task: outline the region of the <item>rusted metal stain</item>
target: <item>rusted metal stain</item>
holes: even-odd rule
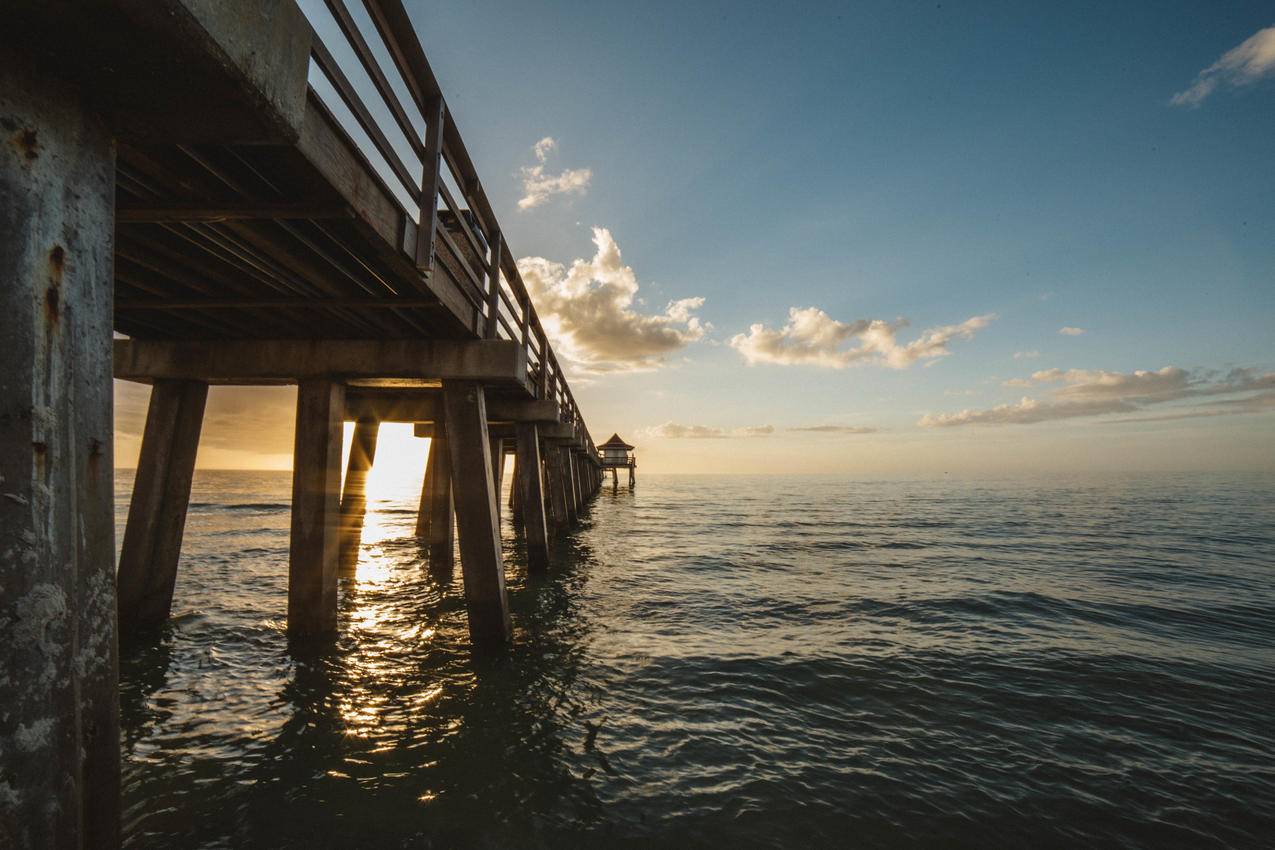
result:
[[[32,163],[39,157],[39,145],[37,133],[34,129],[26,128],[20,128],[10,135],[10,143],[27,164]]]
[[[47,322],[51,325],[57,324],[60,318],[61,295],[60,291],[65,267],[65,252],[61,245],[55,245],[49,253],[48,268],[50,284],[46,289],[45,298],[45,311]]]

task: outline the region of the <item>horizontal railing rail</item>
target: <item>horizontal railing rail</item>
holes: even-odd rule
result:
[[[574,427],[588,454],[596,460],[598,455],[562,369],[556,357],[452,115],[401,0],[297,0],[312,26],[310,88],[342,128],[390,195],[417,224],[415,244],[406,246],[423,278],[446,272],[474,310],[473,330],[485,338],[520,342],[526,354],[529,382],[538,398],[557,401],[561,421]]]

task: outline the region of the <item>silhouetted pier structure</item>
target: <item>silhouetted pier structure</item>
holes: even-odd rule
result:
[[[441,90],[399,0],[335,0],[308,5],[310,21],[292,0],[14,0],[0,29],[0,244],[3,399],[0,403],[0,568],[4,711],[0,713],[0,846],[104,848],[119,843],[119,776],[117,622],[123,635],[160,625],[169,615],[207,390],[213,384],[297,384],[287,631],[300,638],[336,628],[338,576],[355,560],[380,422],[414,422],[432,441],[418,527],[435,570],[451,570],[457,532],[471,636],[481,644],[502,643],[510,634],[497,496],[504,452],[516,452],[516,511],[532,570],[548,569],[550,529],[570,524],[601,482],[601,463]],[[116,581],[114,558],[112,376],[153,386]],[[344,421],[357,423],[343,493],[340,467]]]
[[[610,469],[613,485],[618,487],[619,469],[628,469],[628,484],[630,488],[635,487],[635,480],[636,458],[633,452],[635,447],[626,443],[618,434],[614,433],[611,438],[598,446],[603,474]]]

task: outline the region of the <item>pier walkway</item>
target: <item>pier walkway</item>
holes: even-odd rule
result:
[[[0,401],[0,621],[4,630],[0,846],[112,847],[119,842],[118,638],[159,626],[168,618],[208,386],[218,384],[297,384],[287,631],[298,640],[335,630],[338,578],[354,566],[379,422],[410,422],[432,439],[417,531],[428,541],[430,568],[450,572],[457,534],[471,636],[479,645],[501,644],[510,632],[499,526],[499,481],[506,451],[516,454],[515,518],[526,537],[529,569],[549,569],[549,534],[570,524],[601,482],[601,461],[450,110],[400,0],[261,0],[14,0],[0,31],[0,247],[3,397]],[[151,384],[150,404],[117,574],[114,561],[112,377]],[[357,423],[343,489],[340,465],[344,422]]]

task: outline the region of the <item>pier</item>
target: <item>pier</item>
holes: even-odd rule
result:
[[[169,616],[205,403],[210,385],[297,385],[287,628],[293,640],[320,637],[336,629],[338,580],[355,564],[366,504],[363,490],[382,422],[409,422],[431,442],[417,525],[432,571],[451,572],[457,540],[471,637],[477,646],[503,645],[511,633],[499,525],[499,487],[506,453],[515,455],[512,512],[527,541],[529,570],[550,570],[550,535],[571,525],[602,482],[603,463],[533,305],[449,107],[400,0],[327,0],[310,21],[292,0],[112,0],[91,4],[22,0],[8,5],[0,39],[0,245],[3,399],[0,403],[0,617],[4,638],[0,846],[114,847],[119,841],[118,641],[161,626]],[[114,540],[112,377],[151,385],[149,408],[117,573]],[[356,424],[343,487],[340,463],[346,421]]]

